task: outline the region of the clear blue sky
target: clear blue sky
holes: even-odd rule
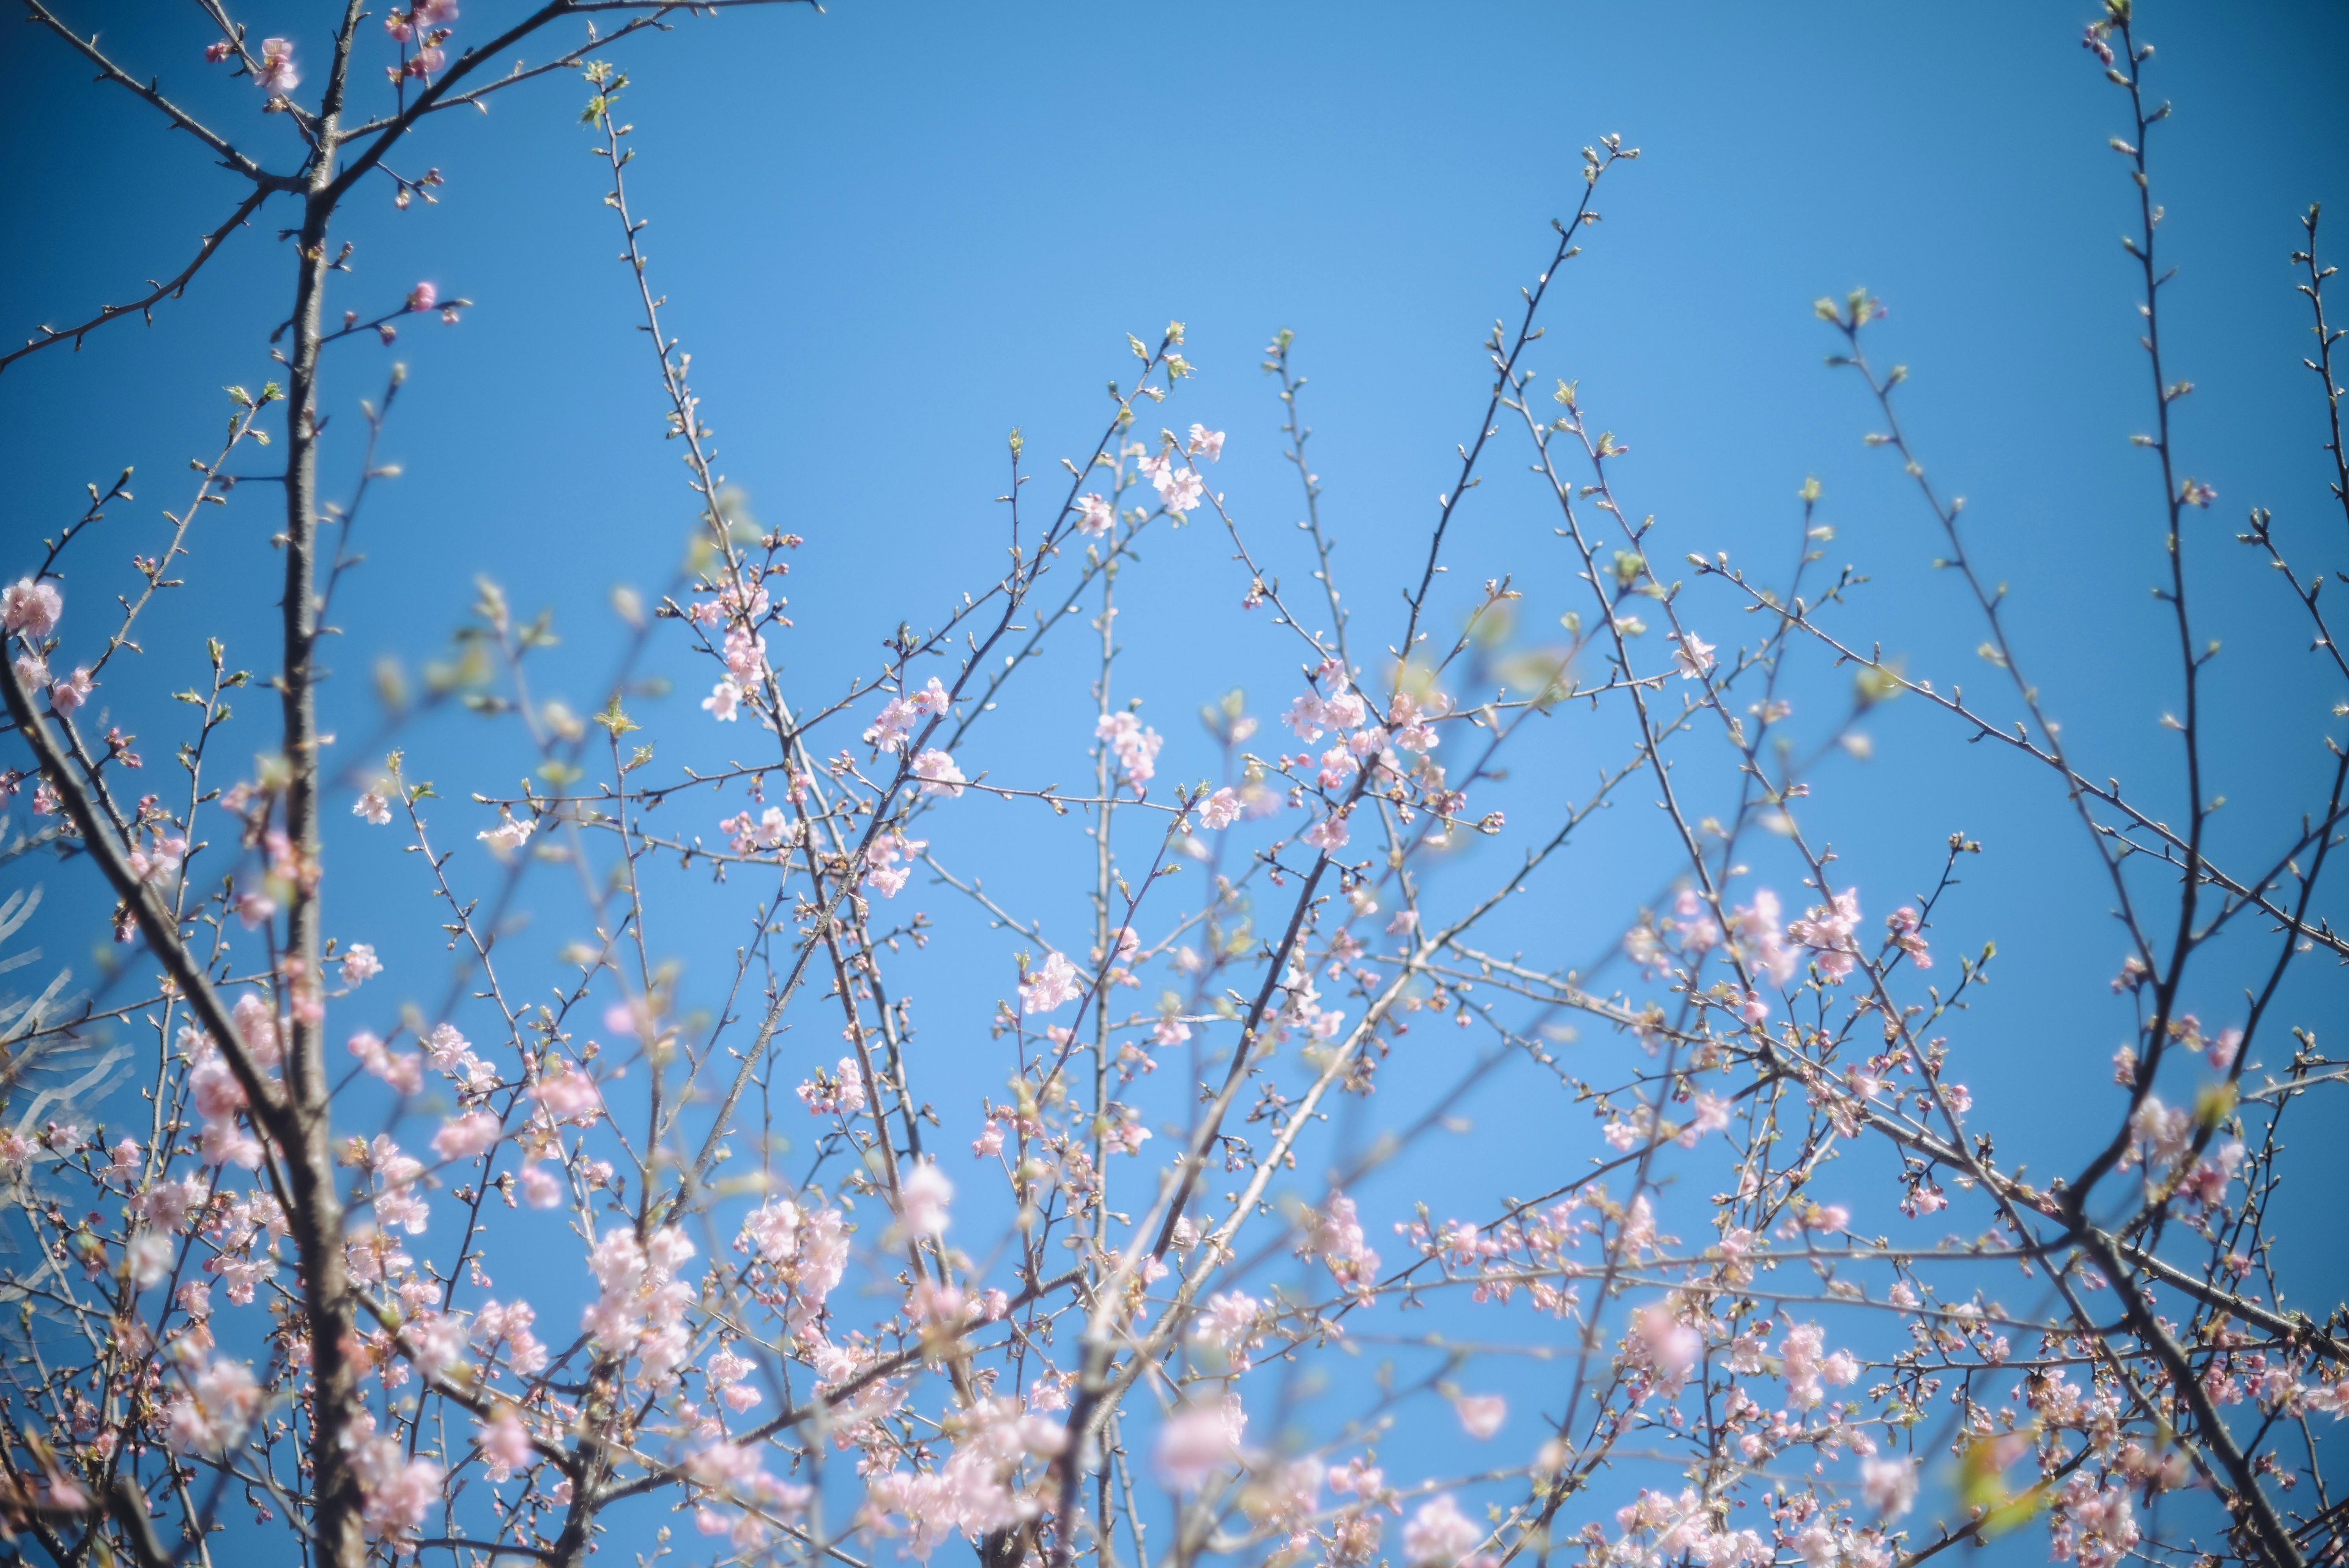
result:
[[[786,672],[821,695],[870,664],[881,637],[995,569],[1004,432],[1024,426],[1034,467],[1085,450],[1135,334],[1183,318],[1200,374],[1169,413],[1231,431],[1215,482],[1301,586],[1295,496],[1258,349],[1275,327],[1294,327],[1343,577],[1378,641],[1488,383],[1477,341],[1548,254],[1548,221],[1573,205],[1580,147],[1611,130],[1645,153],[1609,179],[1599,227],[1556,291],[1534,370],[1579,379],[1598,420],[1632,444],[1629,503],[1665,524],[1664,548],[1785,558],[1805,475],[1825,483],[1833,554],[1875,576],[1855,625],[1935,676],[1992,685],[1954,585],[1931,574],[1929,521],[1860,435],[1873,425],[1809,302],[1864,284],[1893,307],[1877,350],[1912,367],[1905,418],[1936,476],[1968,498],[1975,539],[2086,770],[2162,787],[2174,679],[2148,587],[2160,566],[2158,479],[2125,440],[2148,417],[2131,272],[2116,242],[2133,205],[2110,137],[2125,106],[2077,44],[2085,5],[959,6],[843,0],[831,12],[731,15],[622,46],[648,249],[730,475],[763,522],[801,532]],[[387,186],[357,202],[354,269],[330,304],[376,314],[422,277],[478,303],[460,327],[413,322],[396,350],[412,372],[385,450],[406,475],[368,504],[366,573],[344,618],[340,728],[365,728],[364,668],[380,652],[427,657],[462,617],[475,571],[556,612],[571,697],[591,701],[607,654],[609,587],[665,580],[690,515],[578,111],[586,89],[568,77],[433,122],[398,162],[446,172],[439,206],[394,213]],[[2155,148],[2171,263],[2170,364],[2199,385],[2178,418],[2183,467],[2220,491],[2201,536],[2229,692],[2213,722],[2229,798],[2220,843],[2245,857],[2304,803],[2329,704],[2270,576],[2229,540],[2247,504],[2269,505],[2313,570],[2344,558],[2322,478],[2320,410],[2287,256],[2309,201],[2331,200],[2349,254],[2349,13],[2337,5],[2147,5],[2154,95],[2178,103]],[[1880,757],[1821,784],[1837,846],[1877,914],[1929,877],[1951,829],[1986,842],[1943,940],[2009,955],[1971,1027],[1984,1110],[2054,1159],[2075,1097],[2109,1092],[2109,1054],[2129,1025],[2103,986],[2122,948],[2047,781],[1899,708],[1876,726]],[[223,383],[267,379],[264,338],[285,313],[291,262],[269,226],[254,226],[179,302],[0,374],[9,483],[0,568],[77,511],[82,483],[136,462],[142,479],[97,558],[150,547],[156,506],[183,504],[185,461],[217,441]],[[30,27],[0,28],[0,145],[13,150],[0,328],[64,322],[179,265],[237,197],[233,179]],[[1269,709],[1292,689],[1290,651],[1239,612],[1228,551],[1203,528],[1157,545],[1128,602],[1126,677],[1186,777],[1207,755],[1185,714],[1237,682]],[[157,617],[146,642],[170,680],[206,632],[265,670],[275,593],[244,588],[275,524],[259,486],[204,522],[191,588]],[[1617,933],[1661,874],[1646,826],[1625,821],[1542,888],[1510,939],[1551,959],[1578,959]],[[283,167],[292,130],[201,62],[197,12],[78,4],[69,18]],[[1465,512],[1455,579],[1520,571],[1535,628],[1578,602],[1516,441],[1504,441]],[[934,957],[923,974],[940,1079],[977,1096],[1003,1076],[979,1055],[1006,961],[990,947],[984,970]],[[1070,658],[1036,690],[1061,708],[1007,718],[978,760],[1023,784],[1080,775],[1083,667]],[[1078,945],[1081,882],[1048,882],[1010,836],[966,853]],[[337,842],[344,899],[416,911],[411,867],[378,845]],[[1484,1128],[1580,1159],[1587,1123],[1529,1120],[1500,1094],[1471,1108]],[[1493,1137],[1435,1179],[1465,1213],[1514,1187]],[[326,405],[347,421],[392,355],[361,340],[335,349]],[[316,63],[328,43],[326,7],[279,3],[242,14]],[[415,773],[456,778],[481,752],[457,723],[417,736]],[[411,929],[368,932],[422,1000],[440,958]],[[690,963],[730,950],[731,926],[686,916],[662,935]],[[1609,757],[1562,741],[1529,783],[1577,789]],[[2331,1024],[2339,996],[2304,974],[2295,1021]],[[469,0],[460,44],[517,7]],[[1716,603],[1697,622],[1733,646],[1746,626]],[[2214,971],[2204,1016],[2228,1011],[2230,974]]]

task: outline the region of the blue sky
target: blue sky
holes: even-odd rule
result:
[[[786,676],[821,695],[873,665],[880,639],[995,569],[1005,431],[1023,428],[1035,468],[1086,450],[1134,334],[1183,319],[1198,374],[1167,412],[1231,432],[1214,483],[1299,587],[1296,495],[1259,348],[1292,327],[1342,581],[1380,641],[1488,381],[1477,341],[1538,268],[1579,187],[1578,149],[1612,131],[1644,155],[1609,177],[1599,224],[1556,288],[1532,369],[1579,380],[1595,419],[1631,444],[1627,504],[1661,519],[1665,548],[1785,560],[1806,474],[1824,483],[1832,556],[1873,578],[1850,624],[1936,677],[1994,685],[1971,620],[1890,460],[1860,444],[1873,422],[1810,301],[1864,284],[1892,306],[1875,350],[1912,368],[1903,417],[1935,477],[1961,494],[1989,574],[2011,583],[2017,639],[2086,767],[2163,800],[2175,680],[2148,587],[2160,567],[2158,478],[2126,440],[2148,416],[2132,274],[2116,242],[2133,202],[2113,151],[2125,102],[2077,46],[2085,6],[989,6],[843,1],[829,14],[731,15],[622,46],[647,248],[729,473],[763,523],[800,532]],[[433,656],[486,573],[525,610],[555,607],[557,686],[590,702],[611,655],[610,587],[665,582],[691,517],[578,109],[587,89],[568,77],[431,124],[399,164],[445,171],[438,206],[393,212],[388,186],[359,197],[347,231],[359,248],[331,306],[386,310],[419,278],[477,302],[460,327],[413,322],[393,351],[357,339],[333,350],[326,407],[350,417],[396,357],[411,371],[384,450],[405,474],[369,502],[333,703],[347,737],[367,727],[367,666]],[[2268,505],[2313,570],[2342,559],[2288,254],[2309,201],[2349,208],[2349,15],[2337,6],[2149,5],[2153,93],[2178,106],[2154,145],[2170,263],[2169,362],[2199,387],[2178,415],[2183,467],[2220,493],[2198,537],[2228,694],[2211,722],[2230,800],[2219,842],[2246,859],[2306,802],[2331,703],[2268,573],[2230,540],[2246,505]],[[2129,1025],[2104,986],[2122,950],[2087,856],[2047,783],[1909,706],[1871,720],[1878,760],[1829,770],[1817,809],[1876,912],[1916,890],[1957,828],[1984,841],[1943,940],[2006,955],[1971,1023],[1984,1107],[2052,1160],[2067,1146],[2063,1105],[2109,1089],[2109,1054]],[[141,481],[96,557],[109,567],[145,541],[226,413],[221,385],[261,382],[291,266],[271,227],[257,224],[150,327],[121,325],[0,373],[11,486],[0,567],[75,512],[82,483],[136,462]],[[233,179],[28,27],[0,33],[0,145],[10,146],[14,242],[0,258],[8,332],[70,318],[181,263],[236,198]],[[1292,652],[1241,611],[1227,545],[1197,527],[1157,543],[1130,585],[1122,681],[1169,738],[1172,777],[1209,765],[1190,711],[1237,683],[1268,715],[1296,688]],[[150,628],[150,660],[175,682],[204,634],[264,670],[274,607],[264,490],[204,520],[189,587]],[[1663,875],[1640,796],[1511,919],[1509,940],[1556,961],[1602,950]],[[1463,514],[1454,583],[1516,571],[1528,628],[1549,628],[1578,589],[1510,440]],[[282,166],[291,130],[199,61],[199,16],[84,5],[71,19]],[[1032,784],[1081,774],[1086,665],[1065,659],[985,742],[984,763]],[[1073,934],[1082,891],[1030,816],[975,827],[970,863]],[[993,947],[920,969],[933,1031],[979,1046],[1009,958]],[[351,907],[422,916],[411,865],[337,826],[336,868]],[[502,754],[462,720],[410,737],[415,774],[453,779]],[[1489,1148],[1592,1138],[1495,1094],[1471,1107]],[[1563,732],[1508,794],[1513,816],[1610,759]],[[1519,1173],[1446,1159],[1383,1202],[1437,1193],[1473,1211]],[[659,937],[694,970],[731,948],[726,913],[687,900]],[[420,1001],[441,958],[414,920],[370,936]],[[328,40],[323,7],[275,4],[245,14],[315,62]],[[938,1077],[976,1099],[1002,1072],[941,1050]],[[2327,1023],[2338,996],[2304,973],[2294,1020]],[[127,677],[116,699],[165,753],[166,708],[141,708]],[[1697,624],[1733,646],[1746,623],[1697,592]],[[681,748],[707,745],[677,701],[649,711]],[[1844,678],[1818,670],[1796,691],[1827,713]],[[471,0],[460,44],[513,7]],[[2223,1013],[2236,975],[2220,965],[2200,1007]]]

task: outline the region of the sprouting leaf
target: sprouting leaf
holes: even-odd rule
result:
[[[614,739],[642,727],[624,714],[618,693],[614,692],[604,710],[595,715],[595,722],[605,729]]]

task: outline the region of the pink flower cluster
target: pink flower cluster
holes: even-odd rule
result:
[[[602,1293],[583,1312],[581,1324],[601,1351],[617,1360],[637,1359],[640,1378],[656,1384],[674,1375],[687,1361],[691,1339],[684,1317],[696,1294],[696,1287],[678,1273],[697,1251],[680,1229],[669,1226],[654,1229],[643,1241],[626,1228],[611,1230],[594,1245],[589,1262]]]

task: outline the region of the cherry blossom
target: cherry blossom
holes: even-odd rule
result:
[[[1020,982],[1021,1011],[1027,1014],[1049,1012],[1077,999],[1081,992],[1077,970],[1064,956],[1057,952],[1050,952],[1040,965],[1035,966]]]
[[[1237,1459],[1239,1438],[1246,1421],[1236,1395],[1226,1395],[1222,1400],[1194,1400],[1169,1416],[1159,1430],[1154,1451],[1157,1473],[1166,1486],[1190,1491],[1204,1484],[1209,1476]]]
[[[1300,836],[1303,842],[1327,854],[1344,847],[1350,841],[1350,830],[1343,815],[1333,815],[1310,824]]]
[[[282,98],[290,94],[298,87],[300,78],[293,61],[294,46],[291,41],[281,37],[268,37],[261,45],[261,64],[254,77],[255,83],[274,96]]]
[[[1480,1440],[1489,1439],[1499,1431],[1506,1417],[1507,1402],[1505,1397],[1498,1395],[1462,1395],[1454,1397],[1454,1404],[1463,1430],[1471,1438]]]
[[[1103,1568],[1136,1553],[1299,1568],[1483,1568],[1549,1555],[1578,1568],[1887,1568],[2016,1528],[2069,1563],[2339,1557],[2320,1460],[2349,1411],[2349,1361],[2273,1199],[2344,1076],[2318,990],[2344,946],[2323,832],[2340,805],[2242,787],[2206,715],[2255,700],[2322,728],[2331,634],[2290,519],[2244,524],[2309,662],[2211,659],[2241,594],[2201,592],[2209,542],[2124,529],[2186,651],[2154,782],[2096,752],[1963,519],[1865,292],[1821,301],[1815,331],[1868,397],[1971,632],[1923,639],[1858,590],[1914,534],[1826,528],[1811,481],[1770,549],[1723,554],[1628,488],[1600,383],[1549,382],[1598,183],[1636,153],[1604,137],[1493,341],[1471,431],[1386,467],[1458,461],[1425,533],[1361,557],[1309,463],[1294,335],[1272,340],[1265,404],[1304,493],[1206,491],[1227,436],[1195,420],[1184,325],[1131,338],[1101,438],[1040,501],[1013,433],[1014,483],[975,543],[735,488],[647,229],[631,154],[657,105],[622,72],[649,10],[570,55],[650,358],[634,370],[686,472],[663,516],[688,532],[669,591],[619,587],[592,631],[543,571],[509,588],[450,560],[386,616],[368,554],[390,482],[482,433],[444,420],[420,442],[329,344],[461,304],[414,270],[364,283],[345,193],[432,201],[442,176],[381,145],[420,109],[486,100],[451,0],[415,0],[316,68],[322,115],[296,109],[293,41],[221,37],[206,57],[261,84],[275,138],[200,135],[257,192],[304,187],[303,295],[244,319],[282,379],[244,391],[158,535],[112,493],[27,534],[0,602],[15,688],[0,798],[31,797],[13,863],[77,885],[0,897],[0,971],[43,966],[0,1003],[17,1080],[0,1146],[27,1339],[0,1411],[0,1529],[97,1562],[217,1536],[342,1567],[438,1552],[645,1554],[686,1513],[712,1561],[936,1559]],[[379,725],[282,601],[334,625],[462,626],[416,701],[387,661]],[[2120,84],[2141,291],[2168,178],[2148,159],[2138,7],[2109,6],[2085,42]],[[2161,421],[2159,522],[2211,504],[2188,424]],[[1199,701],[1218,783],[1185,772],[1151,721]],[[2010,804],[2085,834],[2095,876],[2011,835]],[[1893,808],[1853,831],[1857,804],[1983,798],[1996,834]],[[2189,384],[2154,296],[2142,300],[2158,411]],[[2115,949],[2050,948],[2085,888],[2122,933]],[[59,642],[66,578],[108,612],[82,650]],[[402,852],[364,855],[318,814],[342,801]],[[277,575],[245,573],[205,520],[219,508]],[[63,973],[81,919],[109,958],[94,978]],[[1735,613],[1748,630],[1731,661],[1689,628]],[[1164,518],[1177,536],[1146,563],[1119,530]],[[2315,211],[2294,270],[2322,308]],[[446,968],[373,984],[432,942]],[[2035,1002],[1993,988],[2023,948]],[[1943,659],[1984,638],[1962,695]],[[2053,795],[1979,767],[2056,772]],[[1480,486],[1523,461],[1532,487]]]
[[[949,1223],[947,1207],[953,1195],[954,1186],[934,1161],[922,1161],[906,1171],[900,1185],[900,1221],[910,1234],[933,1237],[942,1235]]]
[[[910,771],[924,794],[954,797],[962,794],[965,776],[947,753],[934,748],[922,751],[914,760]]]
[[[1402,1539],[1405,1560],[1411,1564],[1446,1568],[1466,1562],[1485,1538],[1485,1531],[1464,1516],[1450,1493],[1439,1494],[1420,1505],[1405,1527]]]
[[[69,717],[88,701],[96,684],[88,668],[77,668],[69,677],[56,680],[49,685],[49,696],[52,707],[60,717]]]
[[[1675,645],[1673,659],[1675,667],[1683,680],[1701,680],[1715,668],[1717,661],[1713,645],[1703,641],[1692,633],[1678,633],[1673,638]]]
[[[515,819],[510,810],[502,810],[500,823],[492,828],[482,830],[476,836],[500,857],[510,855],[525,845],[537,826],[534,819]]]
[[[0,631],[20,634],[31,639],[43,639],[55,629],[62,616],[62,596],[55,581],[23,578],[0,589]]]

